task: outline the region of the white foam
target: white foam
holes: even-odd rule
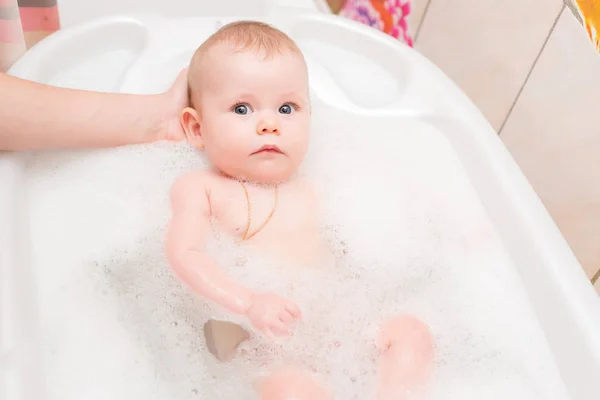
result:
[[[326,130],[317,111],[312,150],[305,169],[319,187],[324,203],[323,227],[338,255],[337,264],[299,273],[291,279],[264,259],[252,258],[244,268],[236,268],[234,258],[246,254],[223,238],[214,242],[213,250],[223,260],[229,258],[228,271],[251,285],[271,288],[293,298],[303,308],[304,322],[296,327],[294,337],[271,345],[257,336],[242,347],[244,353],[229,364],[218,364],[206,351],[201,326],[214,310],[189,293],[170,271],[163,252],[164,229],[168,216],[168,190],[174,179],[185,170],[204,166],[202,158],[185,145],[160,144],[113,149],[36,155],[28,166],[35,271],[40,294],[49,399],[144,399],[253,398],[252,381],[267,369],[262,365],[293,361],[315,368],[320,379],[334,388],[338,399],[367,399],[372,394],[377,355],[372,346],[377,325],[396,313],[411,312],[427,321],[436,339],[436,373],[431,388],[431,399],[563,399],[564,389],[515,269],[452,151],[439,131],[416,121],[400,121],[373,141],[368,132]]]

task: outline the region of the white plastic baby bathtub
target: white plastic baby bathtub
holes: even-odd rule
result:
[[[271,23],[288,33],[301,45],[309,63],[311,87],[320,101],[348,115],[338,129],[351,129],[358,126],[376,132],[392,125],[400,119],[418,120],[443,134],[451,144],[462,164],[486,211],[499,233],[517,269],[569,396],[575,400],[597,399],[600,370],[600,301],[568,246],[543,206],[493,130],[478,110],[460,90],[430,62],[416,52],[369,28],[336,17],[306,11],[264,7],[247,16]],[[199,42],[223,24],[236,18],[201,18],[165,19],[150,15],[113,17],[62,30],[35,47],[9,73],[39,82],[51,83],[67,70],[88,63],[107,63],[102,74],[84,85],[87,89],[141,93],[156,92],[166,88],[180,68],[184,67]],[[18,155],[2,154],[0,160],[0,301],[2,320],[0,335],[1,398],[6,400],[41,399],[39,391],[42,380],[37,365],[36,298],[32,283],[28,252],[27,211],[23,198],[23,159]]]

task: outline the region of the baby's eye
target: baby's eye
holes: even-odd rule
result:
[[[250,109],[248,105],[244,104],[239,104],[235,106],[233,111],[237,114],[241,115],[245,115],[249,113],[250,113]]]
[[[292,105],[288,104],[284,104],[279,108],[279,112],[282,114],[290,114],[294,111],[294,107]]]

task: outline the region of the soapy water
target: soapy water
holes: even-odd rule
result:
[[[316,107],[311,151],[301,172],[312,179],[321,195],[323,232],[335,255],[335,260],[289,275],[289,270],[221,236],[210,242],[209,250],[230,274],[251,287],[275,291],[299,303],[304,319],[294,327],[293,336],[271,343],[257,334],[241,346],[239,354],[231,363],[219,363],[207,352],[202,326],[209,317],[229,317],[188,290],[172,273],[164,254],[164,234],[169,215],[168,191],[174,179],[187,170],[207,167],[201,154],[184,144],[161,143],[104,150],[44,153],[33,156],[27,166],[33,243],[33,259],[40,303],[47,399],[255,399],[254,383],[271,369],[291,363],[313,370],[318,380],[331,387],[337,399],[370,399],[374,393],[378,353],[374,346],[378,326],[393,315],[412,312],[428,324],[435,339],[435,370],[429,399],[568,399],[541,329],[529,305],[525,291],[509,257],[444,135],[427,124],[401,119],[386,132],[371,133],[325,129],[323,108]]]
[[[163,238],[169,213],[168,192],[172,180],[188,169],[205,167],[202,156],[184,144],[158,144],[106,150],[40,155],[33,158],[28,168],[34,256],[40,296],[49,399],[128,398],[164,399],[221,398],[225,399],[254,398],[253,382],[271,368],[289,361],[313,370],[322,383],[332,386],[338,399],[366,399],[373,392],[378,354],[373,345],[378,325],[393,315],[409,311],[426,321],[435,337],[436,365],[430,398],[560,399],[563,389],[550,354],[510,260],[447,143],[438,132],[424,124],[407,121],[396,129],[409,132],[380,147],[347,131],[345,142],[315,131],[313,149],[303,173],[313,176],[324,203],[323,230],[336,254],[336,262],[289,276],[289,270],[247,253],[223,236],[208,247],[229,273],[252,287],[274,290],[297,301],[305,316],[295,328],[293,337],[272,344],[258,336],[241,346],[240,355],[227,365],[217,362],[207,351],[203,337],[202,325],[210,316],[226,317],[189,291],[173,275],[165,259]],[[249,261],[242,267],[235,261],[241,257]]]

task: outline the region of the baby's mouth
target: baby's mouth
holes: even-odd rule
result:
[[[283,154],[285,154],[275,145],[264,145],[256,151],[251,154],[253,155],[263,153]]]

